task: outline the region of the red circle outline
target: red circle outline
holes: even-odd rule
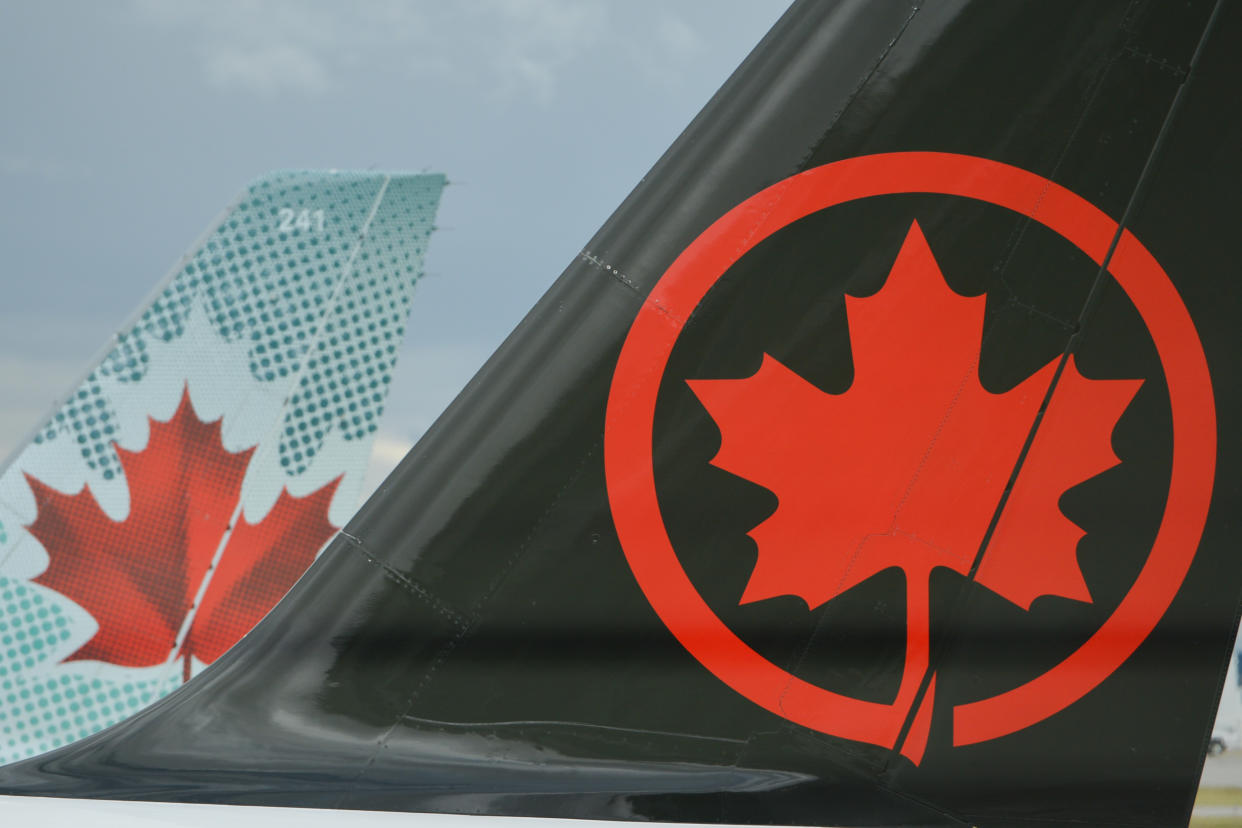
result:
[[[809,728],[851,740],[893,745],[906,712],[832,692],[799,679],[751,649],[710,610],[683,570],[665,530],[656,493],[652,457],[653,423],[659,386],[672,350],[687,319],[719,278],[751,248],[794,221],[836,204],[881,195],[921,193],[961,196],[1001,206],[1042,223],[1102,265],[1119,225],[1082,197],[1038,175],[996,161],[950,153],[904,152],[853,157],[799,173],[760,191],[731,209],[696,238],[662,275],[639,310],[622,347],[609,392],[605,425],[605,471],[608,495],[620,542],[636,579],[658,616],[685,648],[719,679],[764,709]],[[1016,732],[1068,707],[1113,673],[1151,633],[1179,590],[1195,554],[1207,515],[1215,474],[1216,424],[1210,377],[1197,331],[1173,284],[1148,250],[1127,230],[1122,232],[1108,269],[1139,312],[1156,345],[1171,399],[1174,454],[1165,511],[1151,552],[1132,588],[1106,621],[1080,648],[1046,673],[1005,693],[954,708],[954,745],[973,744]]]

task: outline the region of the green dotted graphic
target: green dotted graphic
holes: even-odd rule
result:
[[[0,664],[0,680],[18,675],[46,659],[49,652],[69,637],[68,622],[57,605],[46,600],[42,592],[20,582],[0,576],[0,652],[4,656]]]
[[[251,382],[272,383],[272,393],[252,397],[271,402],[264,415],[279,432],[279,465],[290,476],[305,472],[333,431],[346,440],[361,440],[376,430],[445,180],[442,175],[288,172],[269,175],[252,184],[225,217],[187,257],[133,324],[117,335],[112,349],[41,429],[34,442],[57,441],[57,451],[43,460],[84,465],[109,480],[123,474],[113,443],[123,439],[118,410],[132,417],[132,402],[145,402],[144,379],[164,385],[199,370],[216,370],[214,363],[183,361],[217,359],[213,354],[247,354],[250,377],[237,377],[238,386],[250,394]],[[12,761],[68,744],[128,717],[181,685],[181,671],[176,664],[131,670],[70,657],[89,635],[90,616],[63,596],[36,583],[0,576],[0,762]],[[229,390],[234,375],[219,367],[220,386]],[[65,442],[72,443],[72,456],[58,456]],[[164,343],[179,342],[176,352],[160,351]],[[215,337],[235,347],[215,349]],[[10,541],[0,523],[0,545]]]
[[[411,288],[421,271],[422,261],[443,179],[439,176],[391,182],[384,195],[384,209],[374,217],[352,263],[352,274],[324,321],[323,331],[307,361],[307,368],[288,407],[280,450],[280,464],[293,473],[301,473],[324,439],[328,428],[335,425],[346,439],[360,439],[376,429],[413,297]]]
[[[0,667],[0,742],[8,759],[31,755],[80,739],[128,716],[171,690],[177,683],[176,676],[156,681],[117,682],[100,679],[81,679],[63,673],[55,677],[37,669],[42,663],[64,658],[71,624],[54,599],[50,601],[43,590],[0,576],[0,651],[4,657]]]
[[[334,425],[347,440],[361,438],[376,428],[417,279],[445,179],[442,175],[289,172],[272,174],[257,181],[130,329],[117,335],[117,344],[35,439],[38,443],[64,435],[77,441],[82,458],[109,479],[121,472],[111,443],[117,436],[116,414],[100,383],[105,377],[128,383],[141,381],[149,369],[151,341],[170,342],[184,334],[186,318],[200,302],[217,333],[228,341],[248,341],[251,374],[261,382],[301,378],[285,418],[279,461],[289,475],[304,471]]]

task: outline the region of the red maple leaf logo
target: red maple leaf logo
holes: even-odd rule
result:
[[[62,593],[86,609],[100,625],[96,635],[64,660],[98,660],[131,667],[153,666],[168,660],[221,543],[228,540],[177,656],[184,659],[184,676],[188,678],[191,656],[210,664],[254,626],[291,587],[335,530],[326,515],[340,477],[301,499],[284,490],[264,519],[255,525],[241,518],[230,534],[230,523],[239,502],[243,479],[254,448],[229,453],[221,442],[221,421],[202,422],[193,410],[187,389],[169,422],[151,421],[147,448],[135,453],[114,445],[129,484],[130,512],[123,521],[114,521],[103,512],[87,486],[74,495],[63,494],[26,474],[37,505],[37,519],[27,528],[47,550],[51,564],[33,581]]]
[[[913,223],[882,290],[868,299],[845,297],[856,379],[844,394],[826,394],[765,353],[761,368],[750,378],[688,381],[722,433],[722,445],[711,463],[771,490],[779,498],[776,512],[749,533],[758,546],[758,560],[739,602],[746,603],[784,595],[797,596],[813,609],[887,568],[900,567],[906,577],[908,634],[905,669],[895,705],[908,708],[928,666],[928,578],[936,566],[968,574],[1058,366],[1055,359],[1007,393],[990,393],[977,379],[985,296],[963,297],[948,288],[918,225]],[[1067,489],[1119,463],[1110,446],[1112,429],[1143,381],[1084,379],[1070,357],[977,572],[977,581],[1025,610],[1043,594],[1090,602],[1091,598],[1076,561],[1076,544],[1084,533],[1060,512],[1057,501]]]

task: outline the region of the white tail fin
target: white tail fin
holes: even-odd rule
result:
[[[252,183],[194,247],[0,472],[0,624],[14,646],[0,649],[0,762],[16,760],[74,741],[128,716],[162,696],[245,634],[286,591],[355,508],[443,185],[443,175],[298,171],[269,174]]]

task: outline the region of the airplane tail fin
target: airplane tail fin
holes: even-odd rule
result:
[[[908,2],[796,2],[283,602],[247,638],[190,685],[134,719],[73,747],[0,771],[0,790],[27,794],[718,823],[869,825],[1177,825],[1189,818],[1242,595],[1236,550],[1238,437],[1239,389],[1237,184],[1242,180],[1235,46],[1242,34],[1240,4]]]
[[[269,174],[253,182],[196,243],[0,473],[0,621],[12,646],[0,654],[0,761],[12,761],[62,745],[119,721],[175,687],[238,640],[286,592],[335,530],[353,514],[444,181],[442,175],[295,171]]]

